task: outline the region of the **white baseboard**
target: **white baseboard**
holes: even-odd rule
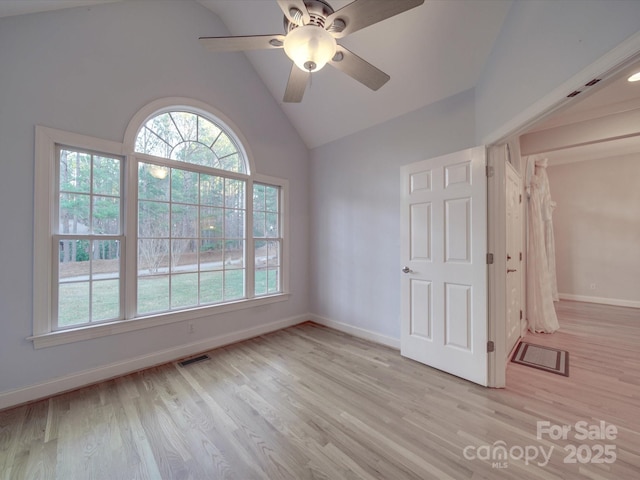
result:
[[[315,323],[347,333],[351,335],[399,350],[400,350],[400,340],[365,329],[316,315],[310,313],[309,318]]]
[[[0,410],[54,395],[158,365],[166,363],[202,352],[252,338],[308,321],[311,317],[307,315],[300,315],[242,330],[206,339],[119,362],[52,379],[41,383],[3,393],[0,393]]]
[[[596,297],[580,295],[571,294],[559,293],[560,300],[566,300],[600,304],[636,308],[640,308],[640,301],[607,298],[601,297]]]

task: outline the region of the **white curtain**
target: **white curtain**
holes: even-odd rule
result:
[[[552,214],[555,204],[551,199],[549,184],[546,170],[547,164],[547,159],[538,159],[530,156],[527,160],[527,168],[528,220],[527,253],[527,318],[529,329],[533,332],[553,333],[559,326],[553,302],[558,299],[555,260],[555,252],[552,219]]]

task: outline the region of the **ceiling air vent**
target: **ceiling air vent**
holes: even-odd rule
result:
[[[567,95],[567,98],[571,98],[576,96],[582,92],[577,90]]]
[[[589,87],[594,85],[601,81],[601,79],[594,79],[584,85]]]

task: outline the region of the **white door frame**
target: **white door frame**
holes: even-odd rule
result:
[[[500,388],[505,387],[506,383],[506,250],[506,201],[505,166],[507,159],[506,144],[490,146],[487,151],[488,181],[487,188],[488,196],[487,200],[488,214],[488,252],[493,255],[493,263],[488,264],[488,330],[489,341],[494,341],[494,351],[489,354],[488,386]]]
[[[595,78],[605,79],[614,75],[640,58],[640,31],[627,39],[609,52],[556,88],[496,130],[482,139],[480,143],[489,146],[487,158],[488,166],[493,168],[493,175],[488,178],[488,251],[494,254],[494,263],[488,266],[489,314],[488,320],[489,340],[494,342],[495,349],[489,356],[488,386],[500,388],[506,386],[506,370],[507,362],[505,348],[506,314],[504,306],[506,301],[506,278],[495,273],[499,271],[506,272],[506,240],[504,235],[497,235],[506,229],[504,212],[506,208],[504,195],[500,196],[499,192],[504,190],[504,166],[491,157],[492,148],[522,134],[535,123],[550,115],[575,98],[566,98],[569,92],[589,90],[585,85]],[[526,292],[526,282],[521,286]]]

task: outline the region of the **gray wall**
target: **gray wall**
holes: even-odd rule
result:
[[[400,212],[400,166],[474,146],[474,91],[467,91],[375,127],[313,150],[311,157],[311,246],[311,311],[316,315],[397,339],[400,335]]]
[[[637,185],[640,178],[640,153],[626,156],[565,164],[547,168],[552,197],[557,203],[553,219],[555,236],[558,289],[560,293],[575,296],[628,301],[640,306],[640,208],[640,190]]]
[[[476,114],[477,128],[476,138],[479,143],[534,103],[593,63],[626,39],[639,31],[640,19],[640,0],[516,0],[509,11],[500,34],[485,66],[480,80],[476,86]]]
[[[638,30],[640,23],[640,2],[633,0],[598,1],[594,0],[516,0],[512,6],[475,90],[463,93],[394,120],[313,150],[311,160],[311,312],[319,316],[396,339],[400,337],[400,264],[399,169],[401,165],[473,146],[502,128],[527,108],[601,57]]]
[[[229,34],[223,25],[210,11],[193,1],[142,1],[130,0],[126,2],[0,19],[0,211],[0,323],[0,393],[81,371],[193,342],[182,323],[37,350],[26,339],[32,332],[34,128],[36,124],[121,142],[129,120],[144,105],[157,98],[172,96],[188,97],[208,103],[229,117],[247,138],[259,173],[290,179],[291,223],[292,296],[289,301],[209,318],[195,324],[198,340],[306,313],[308,309],[308,151],[243,54],[214,54],[205,51],[197,41],[199,36]]]
[[[318,148],[309,154],[281,110],[257,77],[242,54],[210,54],[197,44],[197,36],[229,33],[212,13],[192,1],[128,1],[121,3],[0,19],[0,218],[1,232],[0,269],[0,392],[189,342],[185,327],[178,324],[35,351],[25,337],[31,334],[33,183],[33,128],[37,124],[119,141],[131,116],[150,100],[167,96],[186,96],[212,104],[234,121],[249,141],[259,172],[291,179],[293,299],[259,310],[216,316],[197,326],[203,338],[311,311],[318,315],[399,339],[399,166],[474,145],[637,31],[640,24],[640,2],[635,0],[583,1],[518,0],[513,4],[477,87],[384,124]]]

